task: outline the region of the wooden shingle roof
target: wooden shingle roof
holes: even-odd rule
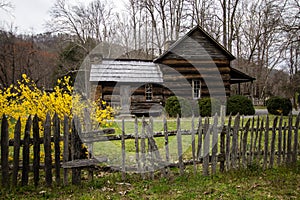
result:
[[[101,64],[92,64],[91,68],[90,77],[90,82],[107,81],[121,82],[136,83],[163,83],[162,73],[158,64],[154,64],[153,62],[140,61],[132,60],[103,60]]]

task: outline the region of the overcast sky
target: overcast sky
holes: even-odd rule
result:
[[[41,33],[45,32],[44,26],[46,21],[50,19],[49,11],[54,4],[56,0],[10,0],[14,7],[10,12],[6,12],[0,9],[0,27],[5,27],[5,29],[9,29],[10,26],[17,27],[17,33],[25,33],[29,34],[34,33]],[[85,3],[93,0],[68,0],[74,3],[79,2],[83,2]],[[116,5],[118,2],[123,0],[113,0]]]

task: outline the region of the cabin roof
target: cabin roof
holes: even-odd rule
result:
[[[171,45],[169,49],[164,52],[164,53],[154,60],[155,63],[158,63],[165,59],[171,54],[178,53],[180,54],[181,52],[177,50],[176,51],[177,47],[179,50],[181,44],[185,42],[192,42],[188,40],[193,37],[196,34],[200,34],[204,36],[206,40],[210,42],[210,43],[215,49],[220,51],[223,55],[229,59],[230,61],[235,59],[235,56],[234,56],[222,45],[216,40],[207,32],[201,27],[202,26],[197,25],[181,38]],[[189,57],[188,53],[194,52],[200,52],[207,47],[203,46],[203,42],[199,42],[200,45],[196,45],[196,47],[190,46],[192,47],[190,48],[194,50],[189,52],[184,52],[183,55],[180,55],[178,55],[184,57],[182,58]],[[209,55],[211,52],[210,53],[205,51],[205,55],[201,56],[205,56]],[[198,55],[197,55],[198,58],[202,57]],[[211,55],[212,57],[215,55]]]
[[[231,77],[230,82],[231,84],[242,83],[247,82],[251,82],[255,80],[256,80],[256,79],[238,70],[234,68],[230,67],[230,75]]]
[[[163,83],[163,76],[161,71],[159,65],[152,62],[141,61],[133,60],[103,60],[101,64],[92,64],[91,68],[90,77],[90,81],[93,82],[112,81],[117,82],[140,83]]]

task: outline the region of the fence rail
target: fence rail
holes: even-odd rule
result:
[[[268,116],[264,118],[258,117],[245,119],[238,115],[234,117],[230,116],[226,125],[218,126],[218,116],[211,117],[212,124],[209,118],[191,118],[191,130],[181,130],[181,119],[177,117],[177,130],[169,131],[167,119],[163,118],[163,132],[154,133],[153,128],[154,124],[153,119],[135,119],[135,128],[133,134],[126,134],[125,129],[126,120],[122,120],[122,135],[114,135],[112,129],[107,130],[108,135],[103,135],[103,132],[96,131],[90,131],[88,117],[82,123],[76,116],[71,121],[67,116],[61,121],[56,114],[52,117],[48,114],[45,121],[41,127],[37,116],[29,116],[26,122],[24,132],[21,131],[21,122],[20,118],[10,129],[7,117],[3,116],[1,122],[1,174],[2,186],[7,187],[19,185],[24,186],[29,184],[29,174],[33,173],[33,185],[38,186],[42,180],[50,187],[55,179],[56,185],[69,184],[67,180],[72,179],[72,184],[80,184],[81,178],[81,170],[85,167],[95,167],[101,162],[106,162],[105,158],[93,158],[93,143],[111,140],[120,140],[122,162],[117,166],[108,166],[114,169],[122,171],[122,177],[126,180],[126,172],[133,170],[141,174],[142,178],[154,178],[154,172],[158,171],[165,176],[169,176],[171,167],[178,167],[181,175],[185,173],[185,165],[192,165],[195,174],[201,172],[204,176],[238,168],[244,168],[253,164],[261,165],[264,169],[271,168],[275,165],[291,165],[297,162],[299,150],[299,129],[300,113],[294,122],[291,114],[286,122],[282,116],[274,118],[271,123]],[[134,161],[128,162],[126,143],[128,139],[134,140],[135,156]],[[191,156],[189,160],[184,160],[183,138],[188,138],[191,149]],[[170,137],[176,140],[177,156],[175,162],[171,159],[170,150]],[[160,136],[164,138],[163,148],[159,148],[157,140]],[[86,145],[89,153],[87,157],[82,148],[83,141]],[[90,178],[94,177],[92,168],[88,168]],[[13,127],[13,138],[9,139],[9,134]],[[139,130],[138,121],[142,122],[141,130]],[[86,125],[83,133],[81,124]],[[43,177],[40,169],[44,170]]]

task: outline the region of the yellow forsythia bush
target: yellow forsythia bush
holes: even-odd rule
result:
[[[113,119],[113,110],[110,106],[106,105],[106,102],[100,100],[95,102],[87,100],[83,101],[83,98],[78,94],[73,94],[73,86],[70,85],[70,77],[65,77],[57,81],[57,86],[55,86],[52,92],[47,92],[40,89],[35,84],[27,75],[23,74],[22,76],[22,80],[17,81],[17,85],[12,85],[6,89],[0,90],[0,117],[4,114],[8,117],[9,122],[14,122],[20,117],[23,129],[29,115],[34,116],[36,113],[41,122],[45,121],[48,112],[52,117],[56,112],[62,121],[65,115],[66,115],[72,118],[74,114],[83,118],[83,109],[88,109],[90,112],[91,120],[103,127],[111,126],[109,125]],[[13,131],[10,131],[10,138],[13,138]],[[105,109],[103,109],[103,105],[105,105]]]

